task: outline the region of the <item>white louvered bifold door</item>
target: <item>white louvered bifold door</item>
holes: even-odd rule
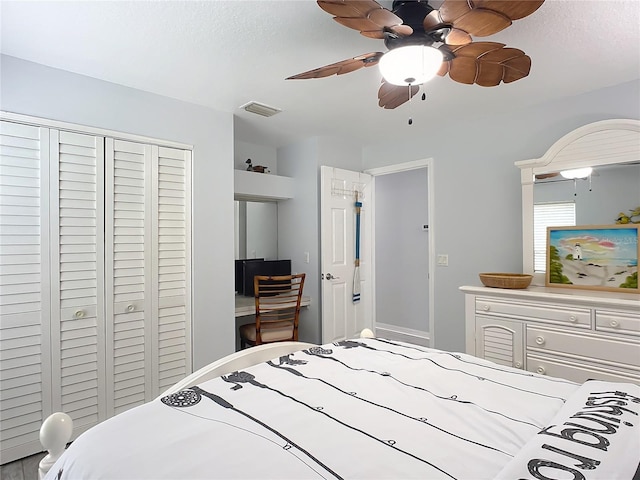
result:
[[[114,415],[152,399],[151,374],[153,357],[151,353],[152,329],[151,301],[152,251],[151,215],[152,195],[152,167],[151,146],[127,141],[107,139],[106,148],[106,177],[107,187],[106,242],[107,322],[106,329],[108,357],[107,361],[108,415]]]
[[[104,200],[104,138],[96,136],[63,131],[51,130],[50,146],[52,163],[51,188],[52,307],[51,316],[52,332],[53,408],[71,415],[74,423],[74,437],[105,418],[104,400],[105,394],[104,373],[105,359],[104,336],[104,239],[103,225]]]
[[[157,328],[154,344],[154,356],[157,360],[157,365],[154,369],[154,379],[155,395],[160,393],[191,372],[190,260],[191,229],[190,224],[190,185],[191,151],[162,147],[154,148],[154,155],[157,151],[157,167],[154,171],[154,184],[156,188],[153,220],[155,236],[154,247],[154,288],[153,315],[157,320]]]
[[[49,359],[49,311],[50,307],[49,278],[49,216],[47,211],[49,190],[49,134],[48,129],[2,121],[0,125],[0,393],[0,462],[5,463],[41,450],[39,442],[39,431],[42,421],[50,414],[51,374]]]

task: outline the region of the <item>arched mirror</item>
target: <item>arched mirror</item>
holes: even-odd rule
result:
[[[523,272],[534,274],[533,284],[543,285],[546,246],[538,233],[537,241],[534,229],[535,218],[534,209],[540,215],[540,206],[566,204],[568,209],[563,210],[569,214],[573,211],[575,225],[602,225],[615,223],[620,213],[628,214],[630,210],[640,205],[640,120],[628,119],[616,119],[592,123],[577,129],[561,138],[540,158],[515,162],[521,170],[523,235]],[[575,172],[575,170],[591,167],[591,172]],[[573,178],[565,178],[561,172],[570,177],[567,171],[575,173]]]

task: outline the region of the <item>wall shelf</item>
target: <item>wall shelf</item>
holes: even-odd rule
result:
[[[294,197],[294,182],[293,178],[263,173],[239,170],[234,170],[234,200],[261,201],[274,201],[290,199]]]

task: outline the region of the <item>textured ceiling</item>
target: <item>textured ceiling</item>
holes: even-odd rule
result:
[[[363,37],[359,33],[338,24],[312,0],[112,1],[28,1],[0,0],[2,53],[31,61],[233,113],[236,117],[236,135],[240,140],[277,147],[305,137],[320,135],[348,135],[370,145],[384,137],[403,138],[435,122],[455,122],[462,118],[508,111],[621,83],[640,78],[640,0],[547,0],[537,12],[486,40],[499,41],[524,50],[532,59],[531,75],[515,83],[489,88],[459,84],[447,78],[437,77],[426,85],[427,101],[417,98],[394,110],[384,110],[377,106],[377,92],[381,77],[376,66],[345,75],[311,80],[284,81],[287,76],[368,52],[386,50],[382,41]],[[252,99],[284,110],[272,118],[260,117],[237,108]],[[380,1],[383,6],[391,8],[391,1]],[[406,124],[410,115],[414,121],[411,127]],[[442,1],[430,2],[437,8]]]

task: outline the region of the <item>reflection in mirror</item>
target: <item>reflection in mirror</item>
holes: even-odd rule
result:
[[[278,259],[277,240],[278,223],[277,216],[277,202],[263,202],[235,201],[235,259],[262,258],[269,260]]]
[[[592,225],[603,225],[614,224],[620,218],[624,221],[624,215],[629,215],[631,211],[640,205],[640,163],[639,163],[594,167],[590,177],[575,180],[563,178],[559,173],[551,173],[537,176],[534,187],[534,267],[536,272],[544,272],[546,268],[546,226]]]

